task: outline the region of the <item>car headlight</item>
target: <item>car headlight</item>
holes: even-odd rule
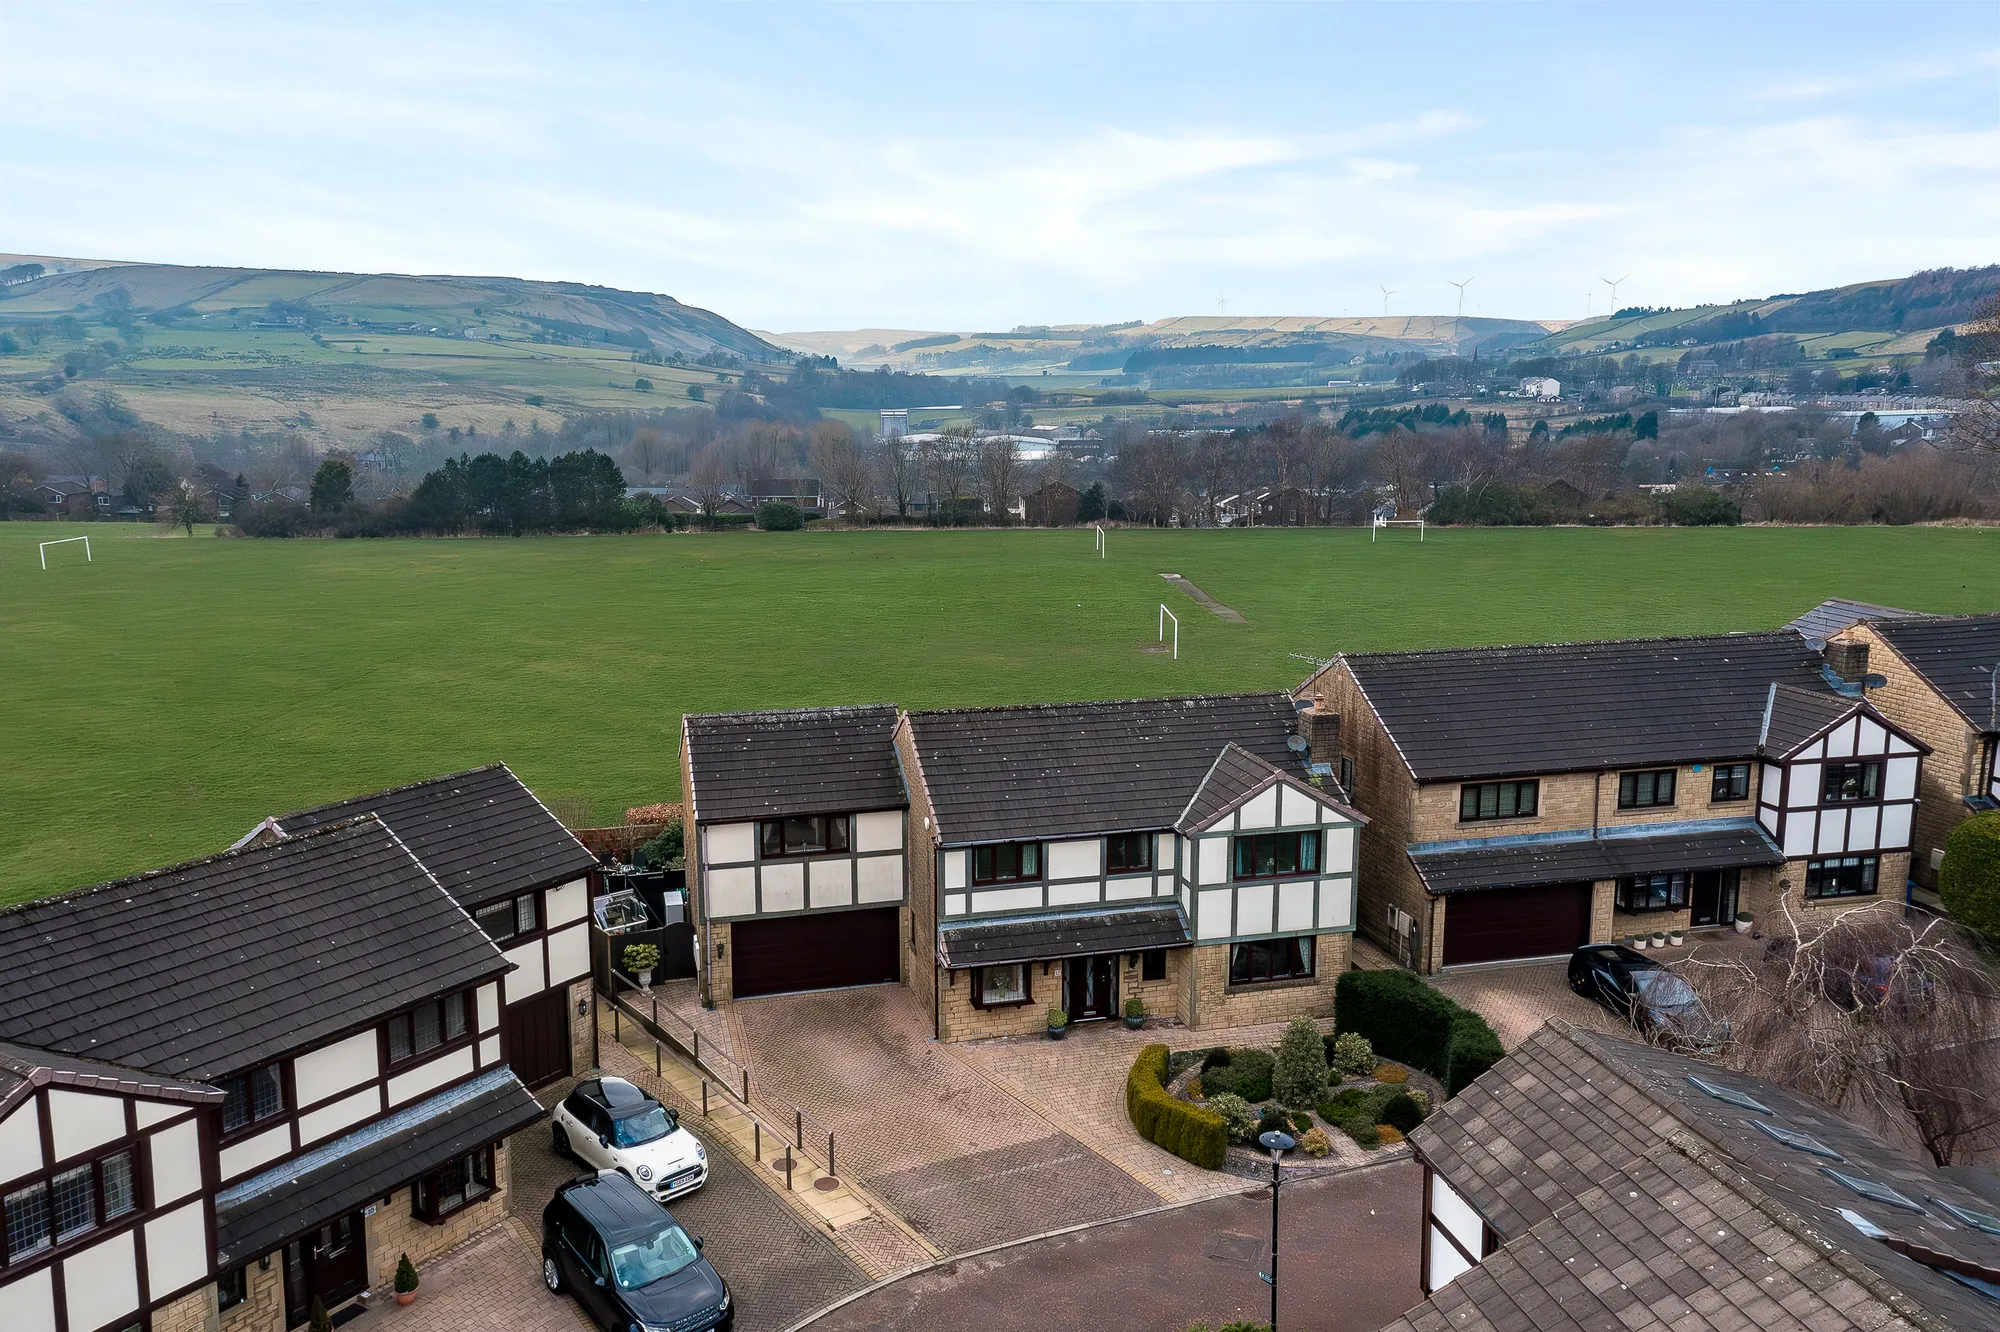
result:
[[[639,1182],[648,1182],[652,1180],[654,1173],[651,1167],[645,1164],[641,1164],[636,1167],[636,1175]]]
[[[722,1312],[727,1311],[730,1306],[731,1300],[730,1294],[726,1288],[717,1309],[718,1312]]]
[[[697,1141],[696,1148],[696,1159],[705,1162],[706,1158],[705,1146]]]

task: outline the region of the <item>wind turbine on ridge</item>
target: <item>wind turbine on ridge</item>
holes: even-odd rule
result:
[[[1448,284],[1455,286],[1458,290],[1458,299],[1457,312],[1455,316],[1453,338],[1455,355],[1460,337],[1460,323],[1462,319],[1465,288],[1476,280],[1476,276],[1460,281],[1447,280]]]
[[[1611,309],[1614,315],[1618,307],[1617,302],[1618,287],[1631,276],[1629,272],[1616,280],[1600,277],[1599,281],[1604,283],[1611,288]]]
[[[1378,284],[1378,289],[1383,293],[1383,317],[1386,318],[1388,313],[1388,302],[1390,297],[1397,293],[1397,291],[1392,290]]]

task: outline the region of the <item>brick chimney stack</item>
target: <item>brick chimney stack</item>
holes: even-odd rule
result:
[[[1829,668],[1846,683],[1860,683],[1867,674],[1869,658],[1869,646],[1866,642],[1829,640],[1823,650],[1823,658]]]
[[[1338,713],[1328,709],[1324,694],[1314,694],[1312,707],[1301,715],[1303,733],[1309,744],[1308,759],[1313,764],[1329,764],[1338,774],[1340,753],[1340,718]]]

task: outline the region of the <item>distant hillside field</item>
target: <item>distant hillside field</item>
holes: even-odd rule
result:
[[[634,804],[676,797],[678,726],[682,712],[876,701],[938,706],[1283,688],[1307,674],[1307,661],[1342,650],[1772,628],[1831,594],[1942,612],[2000,608],[2000,530],[1967,528],[1432,530],[1423,543],[1400,531],[1374,545],[1361,529],[1113,530],[1102,561],[1087,530],[898,531],[468,540],[274,541],[163,538],[140,526],[0,523],[0,662],[8,719],[0,737],[0,901],[21,900],[219,850],[264,816],[484,762],[506,760],[544,797],[582,798],[601,821]],[[1178,572],[1248,619],[1226,624],[1158,576]],[[1181,618],[1181,660],[1151,650],[1162,601]],[[52,548],[47,573],[38,568],[37,542],[89,532],[94,563],[75,545]]]

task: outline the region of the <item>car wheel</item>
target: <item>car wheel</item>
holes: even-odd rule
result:
[[[543,1258],[542,1273],[545,1285],[552,1294],[563,1294],[563,1281],[559,1265],[553,1256],[545,1253]]]
[[[573,1159],[574,1155],[567,1133],[559,1124],[552,1127],[552,1146],[556,1156]]]

